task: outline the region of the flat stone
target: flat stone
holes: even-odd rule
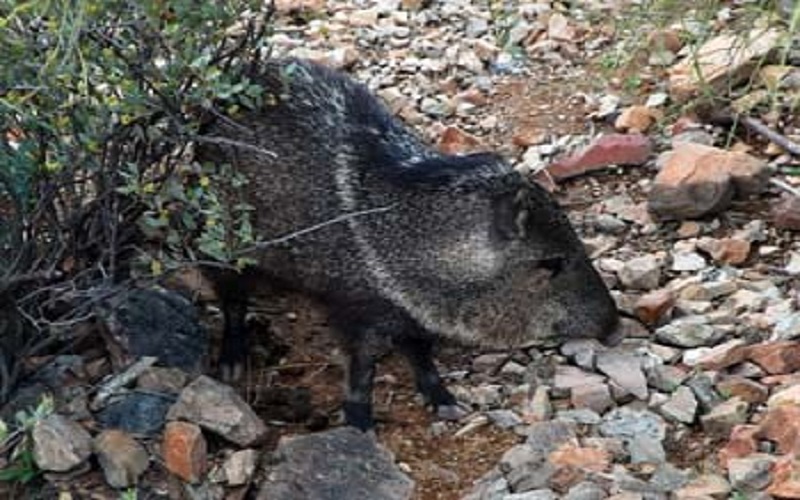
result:
[[[264,424],[253,411],[232,388],[206,376],[200,376],[188,385],[181,393],[177,402],[171,407],[167,416],[170,421],[180,419],[192,422],[219,435],[240,446],[249,446],[258,442],[266,434],[266,428]]]
[[[572,156],[558,160],[548,167],[548,171],[556,180],[561,180],[582,175],[589,172],[606,168],[613,165],[642,165],[647,161],[652,151],[652,143],[646,136],[638,134],[609,134],[600,136],[591,144],[581,151]]]
[[[736,490],[748,492],[756,491],[764,489],[769,485],[772,479],[771,475],[771,471],[774,461],[774,457],[764,454],[755,454],[747,457],[731,459],[728,463],[728,478],[732,487]]]
[[[599,375],[582,370],[576,367],[565,365],[556,366],[554,381],[554,389],[558,391],[570,390],[575,387],[583,385],[594,384],[601,384],[605,382],[605,378]]]
[[[543,458],[547,456],[554,450],[564,443],[577,443],[576,424],[569,422],[556,420],[556,421],[543,422],[535,423],[528,428],[526,442],[532,449],[534,453]]]
[[[256,468],[258,457],[258,452],[253,449],[246,449],[233,452],[222,465],[228,486],[242,486],[248,484],[252,478]]]
[[[640,105],[635,105],[623,109],[617,118],[614,125],[617,130],[621,132],[640,133],[646,132],[656,121],[660,113],[656,113],[652,108]]]
[[[663,447],[662,441],[654,439],[645,435],[639,435],[631,437],[627,441],[627,448],[630,454],[630,461],[634,464],[640,464],[644,463],[651,464],[660,464],[666,462],[666,452]]]
[[[711,409],[709,413],[701,416],[701,421],[706,432],[720,436],[728,436],[732,428],[736,425],[745,423],[747,420],[748,403],[738,398],[734,397],[725,401]]]
[[[596,413],[601,414],[614,405],[608,386],[604,383],[597,383],[595,384],[588,384],[576,386],[571,389],[571,403],[574,408],[579,409],[589,409]]]
[[[661,413],[666,417],[675,421],[690,424],[694,422],[698,407],[697,401],[692,390],[685,386],[681,386],[671,395],[669,400],[664,404],[660,408]]]
[[[627,289],[652,290],[658,287],[661,276],[661,264],[657,258],[651,255],[645,255],[628,260],[623,267],[618,273],[619,279]]]
[[[732,491],[730,485],[724,477],[714,474],[704,474],[692,480],[685,486],[675,492],[675,498],[681,500],[689,500],[703,497],[720,498],[728,498],[728,494]]]
[[[94,438],[94,449],[103,472],[107,483],[114,488],[126,488],[136,485],[139,478],[149,466],[149,455],[142,445],[125,432],[117,430],[105,430]]]
[[[647,399],[649,393],[647,387],[647,383],[646,378],[641,368],[641,363],[637,357],[626,353],[615,351],[606,351],[598,354],[596,363],[598,370],[607,375],[621,387],[639,399],[643,400]]]
[[[351,427],[341,427],[336,429],[314,434],[281,438],[276,451],[277,461],[266,470],[265,479],[257,496],[258,500],[295,500],[299,498],[312,498],[316,500],[340,500],[345,498],[356,500],[405,500],[411,498],[415,483],[395,465],[392,455],[371,436]]]
[[[75,468],[84,463],[92,453],[91,438],[89,434],[83,427],[59,414],[53,413],[35,423],[31,432],[31,436],[33,443],[33,459],[40,470],[51,472],[65,472]]]
[[[609,494],[599,485],[590,481],[583,481],[570,488],[566,495],[562,498],[566,500],[604,500]]]
[[[683,317],[657,329],[655,335],[657,340],[666,344],[686,348],[691,348],[705,346],[711,346],[720,342],[725,336],[725,332],[701,321],[706,321],[701,317]]]
[[[192,423],[175,421],[167,424],[164,431],[162,443],[162,453],[165,465],[168,471],[177,476],[184,481],[195,484],[201,480],[207,468],[207,444],[200,427]]]

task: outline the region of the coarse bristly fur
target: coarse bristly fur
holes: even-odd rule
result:
[[[446,156],[430,148],[391,114],[364,86],[336,71],[302,60],[269,61],[259,79],[267,93],[267,103],[259,110],[235,118],[217,119],[203,133],[228,140],[225,146],[204,146],[198,150],[199,159],[231,164],[248,178],[248,202],[256,208],[254,226],[259,237],[266,241],[318,226],[278,245],[266,245],[255,253],[257,278],[221,286],[223,301],[239,312],[226,314],[226,341],[223,347],[223,363],[238,361],[245,353],[242,313],[246,288],[259,280],[313,294],[328,306],[349,357],[345,415],[347,422],[362,428],[372,427],[370,397],[375,358],[386,338],[409,357],[421,392],[445,416],[456,402],[442,385],[431,358],[433,338],[440,335],[466,342],[497,346],[521,345],[546,338],[592,337],[604,339],[614,334],[618,321],[616,306],[562,210],[546,191],[527,181],[497,155],[485,153],[463,156]]]

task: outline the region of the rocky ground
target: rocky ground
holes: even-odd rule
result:
[[[2,413],[7,422],[16,409],[35,407],[40,393],[54,393],[56,411],[29,415],[32,459],[45,474],[45,494],[69,491],[76,498],[118,498],[117,490],[138,485],[139,498],[314,498],[521,499],[800,498],[800,301],[800,246],[794,233],[800,226],[800,119],[800,46],[787,44],[789,1],[767,8],[756,2],[723,3],[708,13],[690,2],[606,2],[366,0],[362,1],[282,0],[273,42],[275,54],[307,57],[349,71],[385,100],[392,110],[439,148],[452,154],[494,148],[555,193],[569,212],[621,308],[640,318],[649,328],[630,326],[628,339],[613,349],[588,340],[570,341],[558,347],[494,353],[446,344],[440,359],[452,390],[474,411],[461,423],[436,422],[419,404],[404,365],[392,357],[381,369],[376,397],[378,417],[377,440],[338,426],[341,373],[326,325],[313,306],[291,297],[278,304],[265,301],[257,317],[270,317],[272,335],[261,335],[245,382],[233,389],[198,373],[200,356],[183,348],[203,333],[180,298],[151,291],[134,298],[132,310],[145,304],[149,322],[112,303],[104,336],[108,349],[89,344],[74,355],[27,360],[28,368],[47,367]],[[158,368],[149,357],[130,364],[151,348],[174,368]],[[27,438],[17,432],[6,441],[6,452]],[[219,331],[216,314],[203,314],[211,332]],[[148,334],[131,330],[145,321]],[[162,325],[154,317],[174,318]]]

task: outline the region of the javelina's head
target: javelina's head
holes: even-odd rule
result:
[[[425,184],[438,186],[434,190],[416,189],[408,196],[407,209],[401,206],[389,215],[391,223],[382,225],[386,233],[378,236],[383,273],[391,282],[393,299],[403,303],[408,311],[425,326],[449,336],[489,345],[521,345],[548,339],[592,337],[611,344],[619,340],[619,319],[616,305],[603,281],[589,260],[583,245],[557,202],[540,186],[527,182],[493,155],[475,155],[457,160],[463,163],[476,163],[445,171],[441,178],[432,177],[441,160],[436,161]]]

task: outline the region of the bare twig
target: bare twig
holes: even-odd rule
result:
[[[317,231],[326,227],[347,221],[357,217],[386,212],[394,208],[396,204],[387,206],[374,208],[343,214],[334,218],[311,226],[268,241],[260,242],[248,249],[242,250],[239,254],[243,254],[288,242],[301,236]]]
[[[244,149],[273,158],[277,158],[277,154],[272,151],[263,148],[255,145],[223,137],[207,136],[197,136],[192,139],[200,143],[228,146]]]
[[[157,357],[143,357],[131,365],[124,371],[114,376],[97,389],[97,393],[95,397],[91,402],[90,407],[95,410],[102,408],[112,396],[114,396],[122,388],[137,379],[145,370],[154,365],[157,360]]]
[[[781,189],[782,190],[787,192],[796,197],[800,197],[800,190],[779,179],[774,178],[770,178],[769,183]]]
[[[771,129],[766,125],[757,119],[747,116],[739,116],[739,121],[746,127],[752,131],[766,138],[787,152],[795,156],[800,156],[800,145],[783,135]]]

